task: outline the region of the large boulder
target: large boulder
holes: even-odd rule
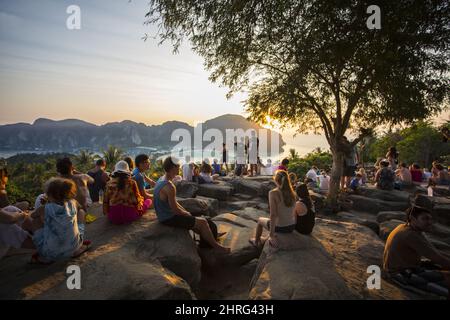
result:
[[[257,222],[260,217],[263,217],[268,218],[269,216],[269,211],[267,210],[261,210],[257,208],[254,208],[249,207],[231,212],[235,215],[244,219],[251,220],[255,222]]]
[[[216,199],[221,201],[225,201],[229,199],[232,195],[234,191],[233,186],[230,185],[222,182],[223,183],[211,184],[201,184],[197,187],[199,187],[197,194],[198,195],[202,196]]]
[[[177,192],[177,196],[183,198],[195,198],[197,194],[198,188],[199,188],[197,183],[185,181],[186,180],[182,180],[175,183],[176,188]]]
[[[177,198],[178,203],[194,216],[199,216],[203,215],[213,217],[217,215],[219,210],[219,201],[216,199],[199,196],[195,198]]]
[[[406,212],[404,211],[382,211],[378,213],[376,219],[377,222],[380,223],[387,221],[396,219],[397,220],[406,221],[407,217]]]
[[[379,226],[377,222],[373,219],[373,214],[372,216],[371,214],[369,218],[366,214],[360,212],[356,213],[357,212],[351,212],[341,211],[336,214],[336,215],[339,219],[339,221],[355,223],[365,226],[369,228],[377,234],[379,233]]]
[[[132,253],[127,250],[120,250],[100,255],[92,259],[86,259],[80,264],[81,280],[81,290],[68,290],[65,275],[55,276],[52,280],[46,279],[38,285],[26,288],[27,298],[59,300],[85,300],[89,299],[96,300],[125,300],[186,299],[190,300],[195,298],[189,286],[185,281],[157,263],[151,263],[143,262],[135,258]]]
[[[137,241],[136,246],[136,255],[139,259],[150,262],[155,261],[160,262],[163,267],[170,270],[180,277],[187,281],[191,286],[196,287],[201,279],[201,260],[198,254],[196,245],[189,231],[177,228],[165,226],[157,222],[155,222],[149,225],[141,240]]]
[[[383,221],[385,222],[380,223],[380,226],[379,235],[382,240],[386,241],[389,236],[390,233],[398,226],[405,223],[404,221],[400,220],[392,219],[394,220]]]
[[[388,190],[390,191],[373,188],[360,188],[359,193],[364,196],[375,199],[377,199],[385,201],[400,202],[404,202],[409,204],[410,200],[411,194],[405,191],[395,190]]]
[[[347,199],[351,201],[351,205],[353,210],[368,212],[375,214],[381,211],[402,211],[407,209],[410,205],[406,202],[398,202],[381,200],[376,198],[370,198],[360,195],[356,195],[352,194],[352,195],[347,196]]]
[[[396,287],[381,279],[381,290],[368,290],[366,281],[370,275],[367,271],[368,266],[374,265],[381,266],[384,244],[374,233],[367,228],[356,224],[320,219],[316,219],[316,226],[311,236],[305,236],[295,233],[283,236],[280,249],[274,250],[266,244],[252,283],[250,294],[250,299],[407,299],[415,296]]]
[[[208,267],[213,268],[219,265],[241,266],[260,256],[260,250],[249,243],[249,239],[253,236],[257,225],[254,221],[242,218],[231,213],[227,213],[218,216],[212,219],[218,227],[218,232],[226,234],[218,240],[223,245],[231,248],[231,254],[224,256],[215,254],[212,249],[201,249],[200,254],[202,258],[203,265]]]
[[[8,257],[0,261],[0,299],[190,299],[195,298],[187,281],[183,280],[183,275],[193,286],[199,279],[200,259],[189,233],[162,226],[155,222],[155,216],[153,212],[149,212],[140,219],[129,225],[116,226],[111,224],[106,217],[100,217],[94,222],[86,226],[86,237],[93,241],[91,249],[80,257],[72,260],[58,262],[48,266],[31,266],[26,263],[30,260],[31,253]],[[79,266],[81,271],[81,290],[68,290],[66,284],[66,270],[69,265]],[[174,258],[184,263],[182,271],[178,263],[174,262]]]
[[[279,250],[273,249],[267,242],[259,261],[258,266],[251,284],[251,288],[249,298],[257,300],[266,300],[270,299],[279,300],[328,299],[355,299],[356,297],[348,288],[346,284],[333,265],[333,260],[320,243],[315,238],[298,234],[298,232],[286,235],[281,235],[283,243],[283,248]]]
[[[248,195],[254,197],[262,195],[261,182],[255,180],[251,180],[246,178],[236,178],[231,181],[231,183],[234,186],[235,192]]]

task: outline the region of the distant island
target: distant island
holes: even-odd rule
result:
[[[179,142],[171,140],[171,134],[176,129],[187,129],[193,137],[194,127],[184,122],[176,121],[169,121],[159,125],[148,125],[127,120],[120,122],[108,123],[100,126],[77,119],[70,119],[58,121],[40,118],[36,120],[33,124],[23,123],[10,124],[0,126],[0,152],[68,152],[72,153],[84,149],[99,151],[110,145],[116,146],[128,151],[143,149],[150,151],[160,151],[169,150]],[[225,129],[241,129],[245,130],[252,129],[258,130],[264,128],[240,115],[227,114],[203,122],[203,131],[214,128],[219,130],[225,135]],[[280,135],[279,140],[281,154],[285,143]],[[269,130],[268,138],[273,133]],[[270,138],[267,146],[270,148]]]

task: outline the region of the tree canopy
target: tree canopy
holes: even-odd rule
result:
[[[251,119],[263,123],[270,117],[285,126],[296,127],[299,132],[322,132],[326,137],[333,155],[333,167],[331,189],[335,196],[342,169],[345,147],[342,138],[349,129],[366,134],[377,125],[410,123],[440,113],[448,104],[450,81],[449,73],[450,43],[450,3],[446,0],[411,1],[407,0],[381,0],[376,2],[381,11],[381,29],[369,29],[366,23],[371,14],[366,12],[372,2],[352,0],[246,0],[222,0],[206,1],[184,0],[151,0],[146,22],[157,25],[161,42],[171,41],[176,52],[184,38],[189,41],[193,50],[204,58],[206,68],[210,71],[210,79],[229,88],[231,94],[243,90],[250,94],[244,105]]]

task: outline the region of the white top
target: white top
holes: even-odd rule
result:
[[[329,189],[330,181],[330,177],[328,176],[319,175],[318,177],[319,179],[319,189],[322,190],[327,190]]]
[[[183,180],[188,181],[192,181],[193,174],[192,169],[188,163],[187,163],[182,166],[182,174]]]
[[[212,176],[209,174],[202,172],[201,171],[200,175],[204,180],[207,183],[212,183],[214,182]]]
[[[312,169],[311,169],[307,172],[306,177],[309,179],[314,180],[312,181],[316,182],[318,177],[316,171]]]

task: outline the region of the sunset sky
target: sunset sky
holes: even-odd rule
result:
[[[0,123],[31,122],[40,116],[55,119],[78,118],[98,124],[128,119],[149,124],[155,124],[175,119],[192,123],[206,120],[225,113],[242,114],[242,95],[226,101],[225,95],[228,90],[208,81],[208,72],[204,70],[202,59],[191,52],[186,44],[178,55],[173,55],[170,45],[158,46],[157,40],[150,39],[146,43],[142,39],[145,33],[152,35],[156,34],[155,27],[143,26],[148,6],[146,0],[102,0],[90,1],[38,0],[0,0],[0,90],[2,115]],[[66,29],[67,7],[76,3],[81,9],[81,30],[70,30]]]

